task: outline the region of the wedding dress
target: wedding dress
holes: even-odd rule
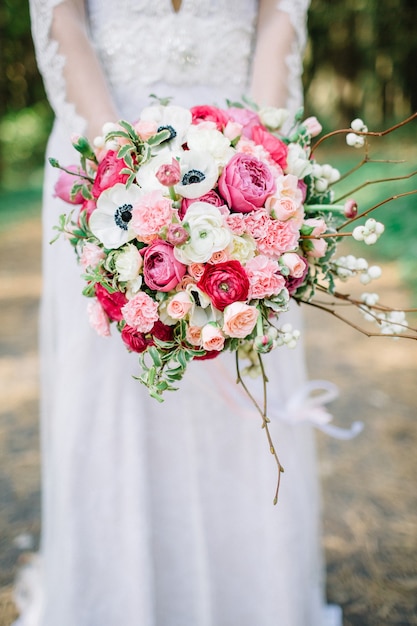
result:
[[[319,521],[317,475],[312,427],[305,423],[293,425],[278,419],[291,395],[304,384],[305,374],[302,345],[293,351],[280,347],[266,358],[272,436],[284,467],[278,507],[272,505],[277,472],[259,418],[236,382],[233,354],[191,365],[177,392],[169,394],[160,406],[132,376],[138,372],[137,356],[127,352],[116,331],[111,338],[99,338],[89,327],[79,270],[72,249],[64,239],[49,245],[58,216],[69,208],[52,195],[57,171],[46,167],[43,219],[45,234],[43,254],[44,288],[41,312],[43,494],[43,525],[40,561],[31,571],[33,593],[22,587],[17,597],[21,610],[18,626],[322,626],[338,624],[338,614],[325,611]],[[224,106],[225,98],[238,99],[246,92],[256,25],[257,5],[256,0],[184,0],[178,13],[168,0],[87,0],[90,32],[121,116],[134,121],[152,93],[173,98],[173,102],[187,106],[212,102]],[[67,165],[78,161],[68,139],[71,132],[83,130],[83,121],[68,98],[63,71],[65,59],[50,34],[53,12],[60,0],[31,0],[31,9],[35,44],[48,95],[57,116],[47,152]],[[301,103],[301,52],[304,47],[307,0],[280,0],[276,8],[289,14],[295,35],[288,57],[289,108],[293,113]],[[296,306],[290,315],[293,326],[300,328],[301,320]]]

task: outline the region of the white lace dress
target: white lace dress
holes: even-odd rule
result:
[[[313,436],[310,425],[290,426],[276,420],[270,428],[285,469],[278,507],[272,505],[277,472],[258,418],[236,383],[233,356],[192,364],[178,392],[171,394],[162,405],[149,398],[145,388],[131,378],[137,367],[137,356],[127,353],[116,332],[111,339],[100,338],[89,328],[78,269],[71,247],[63,240],[49,246],[58,215],[68,209],[51,194],[57,171],[46,168],[44,210],[44,288],[41,317],[43,492],[43,525],[40,560],[31,572],[32,590],[22,587],[17,597],[22,611],[18,626],[319,626],[339,623],[336,614],[325,610],[320,539],[317,480]],[[173,97],[180,104],[224,103],[225,97],[237,99],[246,91],[258,8],[255,0],[183,0],[179,13],[175,13],[169,0],[88,0],[90,31],[121,116],[134,120],[150,93]],[[38,60],[57,118],[47,151],[66,165],[77,161],[68,139],[70,130],[80,130],[82,122],[66,98],[62,58],[49,34],[55,0],[32,0],[31,9]],[[266,358],[269,377],[270,406],[282,408],[288,398],[305,380],[302,346],[294,351],[281,348]],[[288,60],[290,93],[289,107],[293,110],[301,103],[301,51],[304,47],[307,0],[281,0],[276,7],[289,12],[296,35]],[[298,311],[292,312],[293,324],[300,326]]]

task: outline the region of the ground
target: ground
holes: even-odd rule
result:
[[[317,436],[323,496],[323,538],[327,562],[327,592],[329,601],[342,605],[344,613],[344,626],[409,626],[417,623],[417,491],[414,484],[417,471],[416,377],[417,369],[417,345],[414,341],[368,338],[319,311],[308,309],[306,331],[310,378],[331,380],[339,386],[340,396],[330,407],[336,424],[347,427],[357,419],[365,423],[364,431],[353,441],[335,440],[319,432]],[[0,626],[9,626],[15,614],[11,598],[12,581],[19,562],[25,559],[27,551],[37,547],[40,525],[38,428],[38,405],[37,317],[40,288],[40,225],[38,219],[31,218],[4,227],[0,235],[0,545]],[[384,277],[378,289],[385,302],[395,301],[406,307],[409,297],[401,282],[397,267],[393,264],[384,266]]]

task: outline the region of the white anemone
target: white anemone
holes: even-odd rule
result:
[[[137,185],[133,185],[127,189],[124,184],[118,183],[102,192],[97,201],[97,207],[91,215],[89,223],[90,228],[95,237],[103,244],[106,249],[117,249],[135,237],[135,233],[130,226],[133,206],[139,199],[143,193]]]
[[[192,121],[192,115],[189,110],[178,106],[162,106],[156,105],[144,108],[140,116],[140,120],[157,122],[158,130],[166,129],[170,131],[170,138],[157,147],[156,150],[167,148],[171,150],[178,150],[186,141],[186,135]]]
[[[218,174],[218,167],[215,161],[211,155],[207,153],[193,150],[188,150],[183,153],[180,159],[181,180],[175,187],[175,191],[183,197],[190,199],[198,198],[212,190],[217,182]]]

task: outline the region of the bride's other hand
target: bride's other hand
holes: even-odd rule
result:
[[[288,99],[288,69],[287,60],[292,51],[296,35],[287,12],[278,9],[279,0],[259,0],[259,12],[257,28],[257,41],[252,68],[252,75],[250,89],[251,96],[255,102],[262,106],[266,105],[280,107],[285,107]]]
[[[100,134],[104,123],[118,120],[117,111],[106,83],[100,63],[90,41],[88,33],[85,4],[83,0],[65,0],[54,8],[50,35],[52,39],[57,41],[59,54],[65,58],[65,63],[63,71],[66,88],[66,101],[74,105],[77,114],[85,120],[85,131],[90,140]],[[60,111],[55,111],[58,117]]]

